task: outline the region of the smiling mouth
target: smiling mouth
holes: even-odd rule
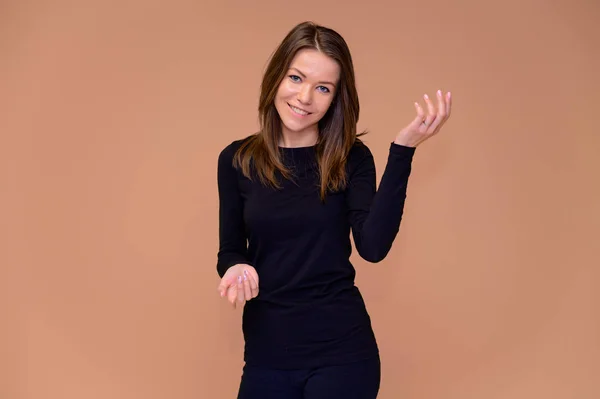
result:
[[[311,113],[304,110],[291,105],[292,104],[288,104],[288,105],[292,111],[296,114],[300,116],[306,116],[311,114]]]

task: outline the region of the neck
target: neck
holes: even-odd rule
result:
[[[318,131],[315,129],[299,132],[291,132],[286,129],[284,129],[280,138],[279,142],[279,146],[287,148],[306,147],[314,146],[317,142],[318,138]]]

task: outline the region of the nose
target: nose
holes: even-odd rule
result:
[[[312,101],[312,91],[310,87],[310,85],[303,85],[300,89],[298,93],[298,99],[301,103],[306,104],[310,104]]]

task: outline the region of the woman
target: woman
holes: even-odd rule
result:
[[[386,168],[377,191],[375,164],[369,148],[357,138],[359,104],[351,55],[343,38],[331,29],[306,21],[291,30],[272,56],[262,82],[259,106],[260,132],[231,143],[220,153],[218,164],[218,183],[220,203],[220,244],[217,267],[221,281],[217,290],[236,307],[243,307],[244,365],[238,398],[283,399],[306,398],[376,398],[380,385],[380,359],[369,316],[361,295],[354,283],[355,271],[349,259],[351,252],[350,231],[359,256],[370,262],[380,262],[387,254],[399,230],[412,160],[416,147],[437,132],[450,114],[450,94],[437,93],[437,109],[426,95],[427,112],[416,102],[416,118],[396,135],[390,146]]]

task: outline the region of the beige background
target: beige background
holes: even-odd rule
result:
[[[359,283],[367,302],[382,351],[383,377],[380,398],[591,399],[600,397],[600,377],[599,206],[598,116],[599,94],[600,3],[592,0],[534,1],[318,2],[244,1],[225,3],[194,1],[4,1],[0,5],[0,119],[2,172],[0,301],[0,399],[234,398],[242,364],[241,317],[216,294],[217,208],[216,159],[221,148],[257,129],[256,105],[261,74],[270,53],[292,26],[308,18],[335,28],[347,39],[354,56],[362,108],[359,127],[372,131],[365,139],[375,154],[380,179],[390,140],[414,116],[412,102],[439,88],[454,93],[453,115],[441,135],[418,148],[401,232],[387,260],[375,266],[355,258]]]

